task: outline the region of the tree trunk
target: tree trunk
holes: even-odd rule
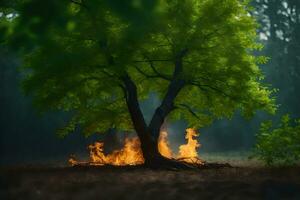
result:
[[[122,78],[122,79],[125,85],[125,97],[133,125],[139,138],[141,143],[141,147],[145,161],[145,165],[150,165],[160,158],[161,156],[158,150],[157,142],[151,135],[146,124],[138,102],[136,85],[134,83],[128,75],[127,75]]]
[[[187,48],[179,53],[176,57],[174,65],[175,65],[172,81],[169,84],[167,92],[160,106],[156,110],[148,127],[145,121],[139,105],[136,86],[127,73],[121,78],[124,84],[124,88],[123,88],[127,105],[131,118],[134,127],[139,138],[141,143],[141,147],[145,161],[145,164],[151,167],[158,167],[161,165],[168,165],[170,166],[178,164],[171,160],[163,157],[159,152],[158,147],[158,141],[161,127],[168,114],[175,108],[174,104],[174,100],[185,84],[184,80],[178,78],[182,71],[182,58],[187,54]]]

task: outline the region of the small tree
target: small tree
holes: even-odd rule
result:
[[[261,44],[257,43],[256,32],[257,24],[248,12],[250,8],[247,3],[237,0],[220,1],[216,0],[196,1],[198,0],[150,1],[145,0],[135,1],[99,0],[41,1],[34,0],[19,4],[19,16],[15,21],[15,31],[13,35],[13,44],[20,44],[25,41],[31,41],[23,46],[27,53],[24,60],[26,76],[24,83],[25,91],[33,95],[35,103],[39,108],[48,110],[52,108],[73,112],[73,117],[67,126],[60,131],[62,135],[73,131],[76,125],[82,127],[85,134],[105,131],[110,128],[135,131],[140,139],[146,164],[152,165],[164,160],[158,151],[157,144],[161,126],[166,118],[187,120],[190,126],[195,128],[209,124],[213,119],[232,116],[235,110],[240,109],[245,116],[251,116],[258,109],[274,112],[275,108],[270,90],[260,82],[263,77],[258,65],[266,61],[265,57],[256,57],[253,52],[262,48]],[[146,124],[139,102],[147,98],[150,92],[156,92],[161,99],[161,103],[155,111],[150,122]]]
[[[300,121],[299,119],[292,123],[289,115],[284,115],[281,119],[281,121],[278,127],[274,127],[272,121],[268,121],[261,124],[260,132],[257,135],[257,143],[256,143],[253,156],[263,161],[268,165],[290,165],[299,164],[300,158]]]

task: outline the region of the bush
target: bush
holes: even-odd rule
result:
[[[264,161],[268,165],[294,165],[298,163],[300,158],[300,119],[296,120],[293,123],[288,115],[284,115],[281,119],[281,121],[278,127],[273,127],[272,121],[263,122],[261,125],[260,131],[257,135],[257,142],[255,146],[254,152],[254,156],[260,160]]]

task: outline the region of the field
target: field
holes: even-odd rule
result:
[[[39,199],[43,200],[48,199],[58,200],[63,199],[98,199],[103,200],[108,199],[112,200],[116,199],[143,199],[147,200],[164,199],[268,199],[272,200],[281,199],[300,199],[300,168],[269,168],[245,162],[238,162],[240,166],[229,168],[176,171],[160,170],[153,170],[140,167],[125,167],[121,168],[111,167],[102,167],[98,168],[86,167],[55,167],[43,166],[19,167],[1,168],[1,193],[2,199],[28,199],[32,200]]]

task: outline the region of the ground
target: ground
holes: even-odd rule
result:
[[[250,199],[300,199],[300,168],[283,168],[249,167],[239,167],[216,169],[192,170],[178,171],[156,170],[145,169],[141,167],[127,168],[109,168],[53,167],[38,167],[29,167],[1,168],[1,187],[0,194],[5,198],[0,199],[28,199],[32,200],[39,199],[43,200],[48,199],[58,200],[63,199],[98,199],[103,200],[108,199],[112,200],[116,199],[138,199],[152,200],[159,199]]]
[[[255,160],[248,160],[249,153],[217,153],[201,154],[201,158],[211,162],[217,162],[222,163],[229,162],[233,167],[229,168],[193,170],[180,170],[176,171],[164,170],[153,170],[140,167],[125,167],[121,168],[103,167],[98,168],[84,167],[68,167],[65,163],[53,162],[46,165],[35,164],[23,166],[0,166],[1,183],[0,186],[0,199],[43,200],[78,199],[123,200],[146,200],[197,199],[265,199],[269,200],[286,199],[295,199],[300,200],[300,167],[272,168],[265,167],[263,164]]]

